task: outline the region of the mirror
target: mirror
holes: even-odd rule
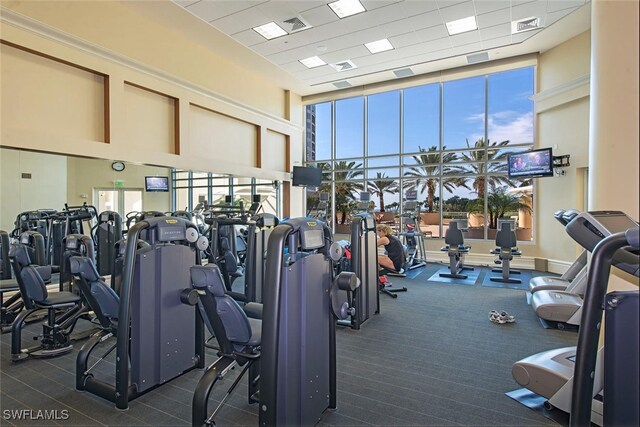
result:
[[[171,207],[171,192],[145,191],[145,176],[166,177],[171,181],[171,170],[167,168],[139,165],[108,160],[83,158],[2,148],[0,152],[0,164],[1,168],[0,183],[1,197],[0,228],[9,232],[13,230],[16,217],[21,212],[40,209],[49,209],[62,210],[66,204],[70,206],[79,206],[85,203],[96,207],[97,211],[114,210],[124,218],[128,212],[147,210],[169,211]]]

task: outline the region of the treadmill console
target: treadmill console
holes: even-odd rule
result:
[[[619,211],[592,211],[590,212],[584,212],[575,217],[566,227],[568,234],[578,243],[586,249],[591,252],[600,241],[606,237],[612,234],[625,231],[629,228],[638,227],[638,223],[623,212]]]

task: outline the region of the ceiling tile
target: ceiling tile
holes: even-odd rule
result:
[[[515,34],[512,34],[512,43],[520,43],[536,34],[542,30],[540,29],[538,30],[533,30]]]
[[[481,36],[479,30],[474,31],[467,32],[460,34],[450,36],[451,42],[453,46],[460,46],[467,45],[472,43],[481,42]]]
[[[400,6],[404,12],[406,17],[411,17],[436,10],[438,9],[437,3],[432,1],[416,0],[407,0],[402,2]]]
[[[394,47],[394,48],[399,49],[408,46],[420,43],[421,41],[420,37],[414,32],[409,32],[404,34],[396,36],[389,37],[389,40]]]
[[[547,27],[568,15],[573,10],[563,9],[565,10],[561,10],[547,13],[542,23],[544,27]]]
[[[476,15],[475,9],[472,1],[467,1],[455,5],[447,7],[440,8],[440,14],[444,22],[447,22],[464,18]]]
[[[318,7],[301,12],[300,11],[300,15],[305,19],[312,25],[316,27],[326,24],[330,22],[336,22],[340,20],[334,12],[328,7]]]
[[[441,24],[433,27],[423,29],[415,32],[415,34],[419,37],[422,42],[425,42],[437,39],[444,38],[448,37],[448,33],[446,29],[445,25]]]
[[[555,12],[560,10],[571,9],[579,7],[585,4],[585,0],[566,0],[562,1],[548,1],[547,6],[547,12]]]
[[[250,46],[261,43],[265,42],[265,39],[255,31],[252,29],[248,29],[232,35],[233,39],[237,41],[246,46]]]
[[[285,1],[290,4],[292,9],[293,9],[298,13],[306,12],[311,11],[317,9],[329,9],[326,2],[322,0],[311,0],[297,1]],[[332,14],[334,13],[330,11]]]
[[[512,20],[517,20],[526,18],[534,16],[541,17],[546,13],[547,1],[536,1],[512,7]]]
[[[368,56],[372,55],[366,48],[364,45],[360,45],[334,52],[328,53],[321,56],[323,60],[328,63],[336,63],[345,60],[357,58],[364,56]],[[355,59],[354,62],[358,67],[359,65]]]
[[[479,15],[487,13],[496,11],[502,9],[507,9],[511,7],[511,3],[510,0],[475,0],[474,2],[476,13]]]
[[[475,42],[477,43],[466,44],[466,45],[454,47],[452,51],[454,55],[466,55],[478,52],[483,50],[483,46],[481,42]]]
[[[263,1],[248,1],[240,0],[238,1],[221,0],[217,1],[201,1],[193,4],[187,7],[187,10],[204,20],[209,22],[240,11],[251,8],[260,4]]]
[[[511,44],[511,35],[510,35],[487,40],[483,40],[482,45],[484,50],[487,50],[499,47],[502,47]]]
[[[259,9],[257,8],[250,8],[215,20],[209,23],[224,33],[232,35],[239,32],[271,22],[272,20]]]
[[[511,22],[511,9],[503,9],[497,11],[484,14],[477,16],[478,27],[481,29],[494,26],[499,24]]]
[[[504,23],[504,24],[496,25],[491,27],[485,28],[480,28],[480,33],[482,40],[488,40],[500,37],[511,36],[511,23]]]
[[[194,4],[202,0],[172,0],[173,2],[182,7],[186,7]]]
[[[429,12],[408,18],[404,20],[408,29],[414,30],[418,30],[438,25],[442,25],[444,24],[438,10]]]
[[[444,8],[449,7],[453,5],[465,2],[467,0],[437,0],[438,7],[441,9]]]
[[[394,5],[398,5],[402,2],[399,0],[360,0],[360,1],[368,12],[379,8]],[[329,0],[327,3],[331,1]]]

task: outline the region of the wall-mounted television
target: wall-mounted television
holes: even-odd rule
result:
[[[509,178],[523,178],[544,177],[553,176],[553,157],[551,148],[544,148],[518,153],[513,153],[508,156],[508,174]]]
[[[320,168],[310,167],[294,166],[292,176],[292,186],[303,186],[318,187],[321,185],[322,177],[322,171]]]
[[[145,191],[150,192],[169,192],[169,181],[168,177],[150,176],[145,176]]]

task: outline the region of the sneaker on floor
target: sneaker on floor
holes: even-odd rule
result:
[[[495,310],[491,310],[489,314],[489,319],[491,322],[500,324],[511,323],[515,322],[515,316],[511,315],[510,315],[505,311],[499,312]]]

